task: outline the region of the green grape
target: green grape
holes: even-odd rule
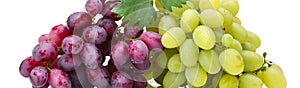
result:
[[[179,54],[180,52],[180,57],[182,62],[185,66],[189,67],[193,66],[197,64],[197,61],[199,57],[199,49],[192,39],[186,39],[182,45],[180,47]]]
[[[184,72],[178,73],[174,73],[170,71],[168,71],[165,76],[163,80],[163,83],[162,84],[164,88],[177,88],[182,85],[182,84],[186,82],[186,80]]]
[[[220,87],[218,88],[238,88],[239,82],[238,78],[232,75],[226,74],[224,74],[224,76],[223,74],[221,78],[218,86]]]
[[[233,22],[240,24],[242,24],[240,19],[238,17],[234,17],[233,20]]]
[[[233,42],[232,46],[230,48],[237,50],[239,53],[242,53],[243,48],[242,47],[241,43],[238,41],[234,39]]]
[[[234,41],[233,37],[229,34],[224,34],[222,38],[222,44],[227,47],[231,47],[233,45]]]
[[[207,79],[207,74],[202,68],[200,65],[196,65],[192,67],[187,67],[185,71],[185,76],[188,82],[189,83],[193,86],[197,87],[201,87],[202,86],[206,83]]]
[[[155,60],[157,65],[162,68],[166,68],[166,66],[167,68],[168,58],[165,52],[160,52],[157,57],[156,60]]]
[[[181,18],[180,23],[180,27],[186,32],[184,33],[189,33],[194,31],[194,30],[198,25],[200,21],[200,18],[197,11],[193,9],[187,9],[189,10],[185,10],[182,15]]]
[[[199,7],[201,11],[203,11],[207,9],[218,9],[220,6],[220,0],[200,0],[199,3]]]
[[[168,62],[168,67],[169,71],[173,72],[174,73],[179,73],[184,71],[185,69],[185,67],[182,62],[180,58],[180,55],[178,54],[176,54],[170,58]]]
[[[247,73],[243,73],[239,78],[239,88],[262,88],[263,84],[262,80],[259,78],[254,74]]]
[[[198,7],[198,5],[196,6],[192,3],[194,2],[188,1],[186,1],[186,5],[192,9],[198,10],[197,9],[196,7]]]
[[[174,27],[170,29],[164,34],[163,35],[161,39],[162,45],[167,48],[175,48],[179,46],[183,43],[186,38],[186,34],[185,33],[181,28],[177,27]]]
[[[193,6],[193,9],[199,10],[199,1],[201,0],[189,0],[191,4],[192,2]]]
[[[163,16],[160,20],[160,21],[158,25],[159,30],[158,30],[160,35],[162,35],[171,28],[174,27],[178,27],[179,25],[178,21],[172,16],[170,15],[167,15]]]
[[[234,18],[231,13],[227,10],[221,7],[218,9],[219,13],[221,13],[224,19],[223,27],[224,25],[224,27],[229,26],[233,23],[233,20]]]
[[[226,28],[225,29],[226,32],[230,34],[237,40],[241,43],[243,43],[247,41],[248,35],[248,31],[247,33],[246,29],[244,29],[241,25],[234,22],[233,21],[232,25]]]
[[[274,64],[273,64],[269,67],[267,67],[265,71],[259,71],[257,74],[257,75],[264,83],[268,88],[286,88],[287,84],[284,74],[282,70],[278,65]]]
[[[248,36],[247,41],[252,44],[257,48],[260,47],[261,43],[261,41],[259,37],[255,34],[249,31],[248,32]]]
[[[200,14],[200,19],[201,23],[209,27],[214,28],[220,27],[222,26],[224,22],[224,18],[223,18],[222,14],[221,14],[217,11],[213,9],[205,9],[207,10],[203,10]]]
[[[251,51],[256,52],[256,48],[257,49],[255,45],[251,43],[247,42],[246,42],[242,44],[242,46],[244,50],[248,50]]]
[[[242,71],[243,73],[244,68],[244,64],[243,59],[239,52],[237,50],[233,49],[227,49],[222,52],[221,53],[219,56],[220,63],[224,70],[228,73],[232,75],[237,75],[241,73]]]
[[[192,8],[190,7],[186,4],[182,4],[181,6],[183,7],[176,7],[172,6],[171,8],[172,10],[171,14],[172,14],[177,17],[180,18],[185,10]]]
[[[221,68],[220,62],[219,61],[219,57],[217,53],[213,50],[201,50],[199,56],[199,60],[200,64],[203,68],[204,70],[210,74],[215,74],[219,72]]]
[[[160,20],[164,15],[162,12],[157,12],[157,15],[155,20],[152,21],[154,22],[150,22],[152,23],[146,26],[146,31],[152,31],[158,33],[158,27]]]
[[[156,82],[160,84],[164,83],[163,82],[163,80],[165,76],[169,70],[167,69],[163,69],[162,71],[158,71],[158,70],[153,71],[153,77]]]
[[[205,26],[198,26],[193,33],[193,39],[196,45],[201,48],[207,50],[208,50],[214,47],[216,41],[216,37],[213,31],[209,27]]]
[[[222,40],[222,38],[225,33],[223,29],[224,28],[214,28],[213,30],[216,38],[216,42],[221,42]]]
[[[226,9],[231,12],[232,15],[235,16],[236,16],[237,12],[238,14],[239,8],[239,4],[237,0],[220,0],[220,3],[221,7],[225,8]]]
[[[244,69],[245,72],[251,72],[257,70],[263,66],[264,61],[262,57],[258,54],[257,53],[252,51],[244,50],[241,55],[242,55],[245,66]]]

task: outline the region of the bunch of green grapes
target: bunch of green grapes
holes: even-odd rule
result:
[[[213,88],[262,88],[263,84],[270,88],[285,88],[287,84],[282,70],[278,65],[270,63],[263,57],[256,52],[256,49],[260,47],[261,41],[257,35],[245,29],[241,24],[241,22],[236,15],[240,9],[237,0],[187,0],[186,4],[182,4],[182,8],[176,7],[172,7],[172,11],[168,11],[162,8],[160,4],[155,0],[158,11],[157,19],[151,24],[147,26],[147,31],[152,31],[157,32],[162,36],[161,40],[162,44],[165,48],[164,52],[159,54],[155,60],[156,65],[152,65],[150,68],[152,72],[151,75],[147,74],[149,79],[153,77],[156,82],[160,83],[163,88],[175,88],[184,86],[188,86],[192,88]]]

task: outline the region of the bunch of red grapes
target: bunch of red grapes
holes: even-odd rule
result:
[[[120,27],[115,23],[123,17],[118,17],[118,15],[110,11],[120,3],[118,0],[114,1],[87,0],[85,7],[87,12],[75,12],[68,17],[66,26],[61,24],[54,26],[48,34],[41,35],[38,40],[39,43],[33,48],[32,55],[23,60],[19,68],[20,74],[26,78],[29,78],[33,88],[47,88],[50,86],[53,88],[95,88],[93,87],[102,88],[146,88],[147,84],[147,80],[140,74],[147,72],[151,64],[150,61],[150,51],[158,52],[163,50],[163,47],[160,41],[161,37],[160,35],[154,32],[144,32],[143,29],[138,29],[138,24],[130,26],[124,21]],[[102,18],[95,20],[95,16],[102,14]],[[104,65],[105,60],[109,62]]]

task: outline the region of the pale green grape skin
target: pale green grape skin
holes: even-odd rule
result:
[[[168,58],[165,52],[160,52],[157,57],[156,60],[155,60],[157,65],[162,68],[166,68],[166,66],[167,68]]]
[[[224,18],[223,18],[222,14],[221,14],[217,11],[213,9],[205,9],[207,10],[203,10],[200,14],[200,22],[205,25],[212,28],[222,27],[224,22]]]
[[[220,63],[223,69],[229,74],[233,75],[237,75],[241,73],[242,71],[243,73],[244,68],[244,64],[243,59],[239,52],[234,49],[228,49],[224,50],[224,51],[220,53],[219,58]]]
[[[201,0],[189,0],[193,5],[193,9],[199,10],[199,1]]]
[[[179,27],[179,23],[178,22],[174,17],[175,16],[168,15],[166,15],[162,17],[161,18],[158,25],[159,30],[158,30],[160,35],[162,35],[171,28],[174,27]]]
[[[187,67],[185,71],[185,76],[187,80],[192,86],[199,87],[203,86],[206,82],[207,80],[207,74],[202,68],[200,65],[198,65],[191,67]]]
[[[233,16],[236,16],[237,12],[238,14],[239,8],[239,4],[237,0],[220,0],[220,4],[221,6],[222,7],[226,9],[231,12]]]
[[[230,48],[237,50],[239,53],[242,53],[243,48],[242,47],[241,43],[237,40],[234,39],[233,42],[232,46]]]
[[[263,65],[264,61],[262,57],[258,54],[257,53],[252,51],[244,50],[242,53],[243,60],[245,65],[244,70],[246,72],[250,72],[260,69]]]
[[[180,27],[186,32],[184,33],[189,33],[194,31],[194,30],[198,25],[200,22],[200,18],[197,11],[193,9],[188,9],[186,10],[182,13],[182,14],[180,22]]]
[[[193,33],[193,39],[196,45],[201,48],[207,50],[208,50],[214,47],[214,46],[216,42],[216,37],[213,31],[209,27],[205,26],[198,26]]]
[[[167,48],[174,48],[178,47],[183,43],[186,38],[186,34],[185,33],[181,28],[177,27],[174,27],[172,28],[165,33],[164,34],[161,39],[162,45]]]
[[[239,78],[239,88],[262,88],[263,87],[263,83],[261,79],[254,74],[248,73],[243,73]]]
[[[203,11],[207,9],[218,9],[220,6],[220,0],[200,0],[199,3],[199,7],[201,11]]]
[[[222,44],[226,47],[231,47],[232,46],[234,41],[233,37],[229,34],[224,34],[222,38]]]
[[[186,82],[186,78],[184,72],[179,73],[175,73],[168,71],[165,76],[163,80],[163,84],[162,82],[163,88],[177,88],[181,85]]]
[[[224,28],[214,28],[213,31],[216,37],[216,42],[221,42],[222,40],[222,38],[225,33],[226,32],[222,29]]]
[[[268,88],[286,88],[287,84],[287,82],[285,78],[284,74],[282,70],[278,65],[274,64],[271,65],[273,66],[267,67],[265,71],[259,71],[257,74],[257,75],[264,83]]]
[[[224,74],[224,76],[223,74],[221,78],[218,86],[220,87],[218,88],[238,88],[239,82],[238,78],[232,75],[226,74]]]
[[[177,18],[180,18],[182,15],[184,11],[187,11],[185,10],[192,8],[190,7],[186,4],[182,4],[181,6],[183,7],[179,8],[181,7],[176,7],[172,6],[171,8],[172,10],[171,14],[175,15]]]
[[[237,40],[241,43],[242,43],[246,42],[248,37],[248,33],[245,28],[241,26],[241,25],[234,22],[229,27],[225,28],[225,31],[233,36],[233,38],[235,38]]]
[[[257,47],[253,44],[249,42],[246,42],[242,44],[242,46],[244,50],[248,50],[251,51],[256,52]]]
[[[220,62],[219,61],[219,57],[217,53],[213,50],[201,50],[199,56],[199,62],[202,67],[207,73],[211,74],[215,74],[219,72],[221,68]]]
[[[169,71],[173,72],[174,73],[179,73],[184,71],[185,69],[185,67],[182,62],[180,58],[180,55],[178,54],[173,55],[169,60],[168,63],[168,67]]]
[[[188,67],[194,66],[198,63],[197,62],[199,55],[199,49],[192,39],[186,39],[182,45],[181,44],[180,49],[179,51],[181,60],[184,65]]]
[[[231,13],[227,10],[221,7],[218,9],[219,13],[221,13],[224,19],[223,27],[224,26],[225,27],[230,26],[233,22],[234,18]]]
[[[233,22],[240,24],[242,24],[241,20],[237,17],[234,17],[233,20]]]
[[[255,34],[249,31],[248,32],[248,36],[247,41],[252,44],[257,48],[260,47],[261,43],[261,41],[259,37]]]

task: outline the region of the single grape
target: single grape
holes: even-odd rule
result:
[[[131,77],[126,73],[121,71],[117,71],[113,73],[111,77],[111,84],[112,88],[132,88],[133,86],[133,81]]]
[[[110,77],[109,72],[104,67],[100,66],[100,67],[95,68],[97,69],[86,69],[86,71],[85,71],[87,75],[89,82],[98,88],[105,88],[109,85]]]
[[[242,24],[240,19],[238,17],[234,17],[233,20],[233,22],[240,24]]]
[[[40,36],[38,40],[39,44],[41,42],[46,42],[50,41],[49,38],[49,34],[44,34]]]
[[[71,88],[72,86],[71,82],[66,73],[62,70],[54,68],[55,69],[51,69],[49,73],[49,76],[48,81],[49,85],[53,88]]]
[[[222,45],[226,46],[227,47],[231,47],[232,46],[234,42],[234,38],[229,34],[224,34],[222,38]]]
[[[200,21],[200,19],[199,15],[197,11],[193,9],[187,9],[189,10],[185,10],[182,15],[181,18],[180,23],[180,27],[186,32],[184,33],[188,33],[193,32],[198,25]]]
[[[137,38],[143,33],[143,29],[139,29],[138,26],[138,24],[135,24],[131,26],[129,26],[128,22],[125,22],[121,25],[124,25],[125,29],[124,27],[124,33],[125,37],[133,39]]]
[[[62,70],[67,71],[71,71],[80,66],[81,64],[80,56],[79,55],[65,54],[61,56],[60,55],[58,63],[59,65],[62,69]]]
[[[81,52],[83,45],[83,41],[79,36],[73,35],[71,35],[63,39],[62,46],[62,50],[67,54],[77,54]]]
[[[264,70],[259,71],[257,74],[257,75],[264,83],[268,88],[286,88],[287,86],[287,82],[283,72],[280,66],[276,65],[277,64],[273,64],[269,67],[268,67]]]
[[[100,27],[96,25],[91,25],[93,26],[89,26],[85,28],[83,34],[83,38],[88,42],[94,44],[101,44],[106,41],[108,35],[104,28],[102,27]]]
[[[61,24],[54,26],[49,33],[49,34],[48,38],[49,36],[49,41],[53,42],[54,43],[58,46],[61,46],[63,39],[69,35],[69,29],[63,25]]]
[[[162,36],[157,33],[153,32],[144,32],[140,37],[139,39],[143,41],[147,46],[150,51],[159,51],[163,50],[163,47],[161,41],[160,41]]]
[[[185,71],[185,76],[187,80],[187,82],[191,84],[192,86],[199,87],[203,86],[206,82],[207,80],[207,74],[200,65],[196,65],[192,67],[187,67]]]
[[[77,12],[72,14],[68,17],[67,22],[68,27],[72,30],[70,31],[73,31],[73,34],[76,35],[81,36],[83,32],[83,28],[84,28],[91,25],[92,23],[92,18],[88,13],[84,12]]]
[[[89,43],[85,43],[83,46],[82,51],[80,54],[82,62],[84,63],[87,68],[91,69],[95,69],[97,68],[99,63],[101,63],[102,59],[101,51],[93,44]]]
[[[244,64],[243,59],[239,52],[237,50],[233,49],[227,49],[222,52],[221,53],[219,56],[219,60],[221,65],[225,71],[229,74],[233,75],[237,75],[241,73],[242,71],[243,73],[244,68]]]
[[[200,64],[205,71],[210,74],[214,74],[218,73],[221,69],[221,66],[219,61],[219,57],[217,53],[213,50],[201,50],[199,55],[199,59],[198,59],[200,63]]]
[[[184,72],[179,73],[175,73],[168,71],[163,79],[163,83],[162,84],[164,88],[177,88],[182,85],[182,84],[186,82],[186,78]]]
[[[117,68],[119,68],[123,65],[128,61],[129,61],[129,54],[128,49],[129,51],[129,46],[126,42],[122,41],[120,41],[118,42],[112,46],[111,53],[110,52],[111,60],[112,58],[114,64],[115,64]]]
[[[121,19],[121,17],[118,17],[118,15],[116,13],[112,12],[112,9],[116,6],[120,4],[120,1],[116,0],[118,1],[109,1],[105,3],[102,13],[104,17],[107,17],[114,20],[115,21],[117,21]]]
[[[200,0],[199,3],[199,7],[201,11],[203,11],[207,9],[218,9],[220,6],[220,0]]]
[[[180,55],[178,54],[176,54],[170,58],[168,62],[168,66],[167,64],[169,71],[170,71],[174,73],[179,73],[184,71],[185,69],[185,67],[181,60]]]
[[[243,50],[247,50],[251,51],[256,52],[256,48],[257,49],[255,45],[251,43],[247,42],[244,42],[242,45]]]
[[[216,37],[213,31],[209,27],[205,26],[198,26],[193,33],[193,39],[196,45],[201,48],[207,50],[208,50],[214,47],[216,41]]]
[[[218,9],[218,11],[221,15],[222,13],[222,15],[224,19],[223,27],[224,26],[225,27],[230,26],[233,22],[234,18],[231,13],[227,10],[221,7]]]
[[[180,46],[179,51],[181,60],[184,65],[188,67],[195,66],[198,60],[199,56],[199,49],[192,39],[186,39],[182,45]]]
[[[186,34],[185,33],[181,28],[177,27],[174,27],[172,28],[165,33],[163,35],[161,41],[163,46],[167,48],[174,48],[178,47],[183,43],[186,38]]]
[[[239,8],[239,4],[237,0],[220,0],[220,3],[221,7],[222,7],[228,10],[229,12],[230,10],[230,13],[234,16],[236,16],[237,12],[238,14]]]
[[[28,57],[21,62],[19,69],[19,71],[22,76],[27,78],[28,76],[29,78],[30,73],[34,67],[38,66],[42,66],[45,65],[41,62],[34,61],[36,60],[31,56],[30,56]]]
[[[162,35],[167,31],[172,28],[175,27],[179,27],[179,24],[177,20],[173,17],[169,15],[166,15],[162,17],[159,22],[158,26],[159,30],[159,34]]]
[[[252,32],[248,31],[248,34],[247,41],[252,44],[257,48],[260,47],[261,43],[261,41],[259,37],[255,34]]]
[[[222,42],[222,38],[225,33],[224,29],[222,28],[214,28],[213,31],[215,35],[216,39],[216,42]]]
[[[33,68],[31,72],[29,78],[30,76],[30,81],[32,85],[32,86],[37,87],[42,87],[47,84],[48,76],[48,71],[45,67],[41,66],[36,66],[38,67]]]
[[[232,75],[226,74],[222,75],[222,76],[219,82],[219,88],[238,88],[239,82],[238,78]]]
[[[103,5],[101,1],[99,0],[87,0],[86,4],[85,5],[86,11],[89,13],[94,16],[98,14],[102,11],[103,7]]]
[[[244,69],[245,72],[251,72],[259,69],[263,66],[264,62],[264,60],[260,55],[255,52],[246,50],[244,50],[241,55],[242,55],[245,66]]]
[[[51,42],[40,42],[39,44],[35,46],[32,52],[32,55],[35,60],[36,61],[40,62],[47,61],[51,61],[55,59],[58,55],[58,49],[56,45],[57,44],[55,44]]]
[[[244,29],[241,25],[234,22],[231,24],[231,26],[225,28],[226,33],[228,33],[232,35],[234,39],[238,40],[241,44],[242,43],[246,42],[248,37],[248,33],[245,28]]]
[[[235,39],[234,38],[233,43],[231,47],[228,47],[236,50],[240,53],[242,53],[242,49],[243,50],[241,43],[237,40]]]
[[[128,50],[131,63],[139,70],[147,70],[150,66],[149,55],[149,51],[146,45],[143,41],[139,40],[134,40],[136,41],[132,41],[129,45],[129,50]]]
[[[155,62],[151,62],[151,63],[155,63],[160,67],[164,69],[168,67],[167,66],[169,58],[167,56],[168,52],[162,51],[157,54],[155,54],[156,58],[155,59],[154,58]],[[149,60],[154,60],[152,58]]]
[[[263,83],[261,79],[254,74],[248,73],[243,73],[239,78],[239,88],[262,88],[263,87]]]
[[[109,36],[113,36],[114,32],[116,31],[118,26],[115,21],[109,18],[104,18],[106,17],[103,18],[98,20],[97,25],[104,28],[106,31],[108,35]]]
[[[191,5],[188,4],[189,1],[186,1],[186,4],[182,4],[181,6],[183,7],[177,7],[173,6],[171,7],[172,11],[171,14],[177,17],[178,18],[182,17],[182,15],[184,12],[185,11],[188,9],[191,9],[192,8]]]
[[[200,17],[201,23],[209,27],[213,28],[217,28],[223,26],[224,20],[224,16],[223,18],[222,14],[217,11],[213,9],[205,9],[207,10],[203,10],[200,14]]]

